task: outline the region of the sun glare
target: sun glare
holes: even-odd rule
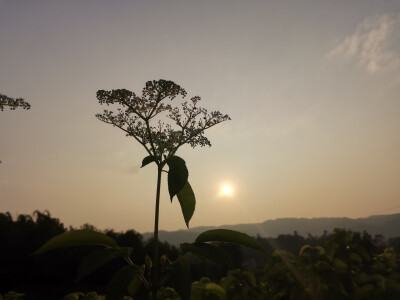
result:
[[[232,187],[228,185],[224,185],[222,188],[222,195],[227,196],[231,196],[232,194]]]

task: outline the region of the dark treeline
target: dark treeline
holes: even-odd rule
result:
[[[255,268],[258,266],[265,266],[268,258],[275,250],[283,250],[295,255],[299,253],[301,249],[304,245],[309,245],[314,247],[319,246],[323,247],[331,243],[332,235],[325,230],[323,236],[316,236],[308,235],[307,237],[299,236],[296,231],[292,235],[286,234],[282,234],[275,238],[264,238],[257,235],[256,239],[267,251],[267,256],[256,251],[245,249],[247,248],[242,248],[242,252],[244,253],[243,260],[244,266],[251,268]],[[395,253],[400,254],[400,237],[385,239],[384,235],[380,235],[371,236],[368,232],[364,231],[363,233],[349,231],[352,236],[352,242],[365,249],[369,256],[373,257],[373,256],[383,252],[387,248],[392,248]]]
[[[79,291],[85,292],[94,291],[103,295],[108,282],[119,268],[124,265],[124,261],[116,260],[99,269],[92,274],[76,282],[77,270],[84,257],[93,252],[96,247],[76,247],[57,250],[41,255],[31,255],[47,241],[55,236],[68,230],[57,218],[53,218],[48,211],[34,211],[33,216],[27,215],[20,215],[14,220],[10,213],[0,213],[0,294],[10,291],[17,291],[25,294],[24,299],[43,299],[43,294],[48,299],[60,299],[68,293]],[[368,268],[375,268],[375,258],[389,249],[399,257],[400,247],[400,237],[387,239],[380,235],[372,236],[366,232],[360,233],[354,233],[344,230],[339,230],[330,235],[326,231],[324,235],[317,237],[311,236],[305,237],[299,236],[295,231],[293,235],[280,235],[276,238],[255,237],[266,248],[265,254],[230,244],[220,244],[221,248],[228,252],[232,258],[232,265],[228,267],[207,261],[200,261],[194,257],[187,257],[194,263],[191,268],[193,281],[203,277],[207,277],[216,282],[228,274],[234,274],[234,278],[241,278],[243,270],[251,270],[259,280],[268,279],[271,287],[262,293],[270,293],[272,288],[278,288],[280,284],[289,285],[285,280],[274,282],[280,278],[273,270],[277,265],[280,273],[284,269],[279,264],[283,256],[275,253],[287,253],[293,262],[298,264],[299,268],[304,265],[304,259],[308,260],[309,265],[314,258],[320,264],[324,264],[342,262],[348,265],[360,264],[362,259],[364,271]],[[119,246],[134,248],[131,257],[133,262],[140,265],[144,264],[145,256],[153,254],[153,240],[144,241],[142,235],[132,230],[117,232],[105,229],[104,233],[116,240]],[[165,242],[160,244],[160,254],[167,254],[170,260],[176,259],[179,255],[179,249]],[[86,224],[78,228],[99,231],[93,226]],[[260,284],[252,289],[265,289],[265,284]],[[335,254],[329,254],[322,254],[325,250]],[[250,295],[249,299],[258,298]],[[239,291],[229,291],[234,294]],[[276,299],[286,299],[284,296]],[[271,284],[276,283],[277,287]]]
[[[68,231],[58,218],[53,218],[48,211],[43,212],[35,211],[32,216],[28,215],[19,215],[14,221],[10,213],[0,213],[0,295],[10,290],[25,293],[24,299],[43,299],[43,294],[49,299],[60,299],[68,293],[78,291],[95,291],[103,294],[107,284],[117,270],[124,265],[124,261],[116,260],[108,264],[82,280],[76,281],[77,270],[84,257],[93,252],[96,247],[76,247],[56,250],[40,255],[31,255],[47,241],[55,236]],[[106,234],[117,241],[118,245],[123,247],[128,246],[134,248],[130,259],[137,264],[142,265],[146,254],[151,255],[153,247],[153,240],[143,241],[142,235],[132,230],[128,230],[122,233],[111,230],[104,230]],[[166,243],[160,243],[160,254],[167,254],[170,259],[176,259],[179,253],[177,248]],[[85,224],[78,229],[98,230],[93,226]]]

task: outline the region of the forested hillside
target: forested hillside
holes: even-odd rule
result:
[[[266,249],[265,253],[254,251],[230,244],[219,244],[219,247],[229,253],[231,264],[221,265],[189,255],[185,257],[192,263],[191,267],[192,295],[193,299],[209,299],[210,295],[214,295],[212,299],[398,299],[400,292],[400,237],[386,239],[381,235],[373,236],[366,232],[359,233],[341,229],[337,229],[319,236],[302,236],[296,233],[269,238],[256,237],[257,241]],[[114,260],[97,270],[92,274],[76,280],[80,266],[86,256],[95,251],[97,247],[78,247],[62,249],[40,255],[31,254],[51,238],[72,228],[67,228],[56,218],[51,217],[50,213],[36,211],[31,215],[20,215],[15,219],[8,213],[0,213],[0,237],[2,244],[0,248],[0,295],[13,290],[24,295],[19,299],[61,299],[69,293],[80,291],[84,293],[93,292],[104,294],[108,284],[117,270],[123,265],[123,261]],[[106,234],[116,240],[119,246],[128,246],[134,249],[130,258],[140,265],[145,263],[145,255],[152,252],[153,240],[143,241],[142,235],[132,230],[118,233],[107,229]],[[161,253],[167,253],[171,260],[176,259],[180,253],[179,249],[166,243],[161,243]],[[160,295],[161,299],[179,299],[173,289],[162,289]],[[141,287],[133,299],[147,299],[148,293]],[[86,224],[80,228],[97,231],[92,225]]]
[[[382,235],[387,238],[400,236],[400,214],[394,214],[390,215],[379,215],[356,219],[346,218],[282,218],[274,220],[268,220],[261,223],[226,225],[220,227],[223,228],[235,230],[246,233],[251,236],[259,236],[267,238],[272,237],[276,237],[282,234],[293,234],[295,230],[299,235],[306,236],[310,235],[317,236],[324,234],[324,231],[330,232],[337,228],[342,228],[353,231],[361,232],[366,231],[372,235]],[[200,227],[194,227],[187,230],[169,231],[160,231],[159,238],[162,241],[167,241],[172,244],[178,246],[180,243],[192,241],[200,233],[208,229],[218,228],[214,226],[204,226]],[[152,237],[152,233],[143,233],[144,239]]]

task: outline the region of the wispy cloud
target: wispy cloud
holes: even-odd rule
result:
[[[367,70],[370,74],[380,71],[394,69],[400,69],[400,41],[399,37],[400,27],[400,13],[392,15],[382,15],[378,17],[368,18],[357,26],[355,33],[342,39],[334,49],[326,54],[328,58],[351,59],[356,61],[359,65]]]

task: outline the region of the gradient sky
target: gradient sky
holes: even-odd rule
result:
[[[284,217],[363,217],[400,212],[400,0],[375,0],[209,1],[167,0],[160,1],[49,0],[0,0],[0,92],[11,97],[24,97],[32,106],[31,110],[0,111],[0,212],[10,211],[13,215],[47,209],[67,225],[78,226],[87,222],[101,229],[149,231],[153,230],[156,175],[155,165],[139,169],[146,150],[118,129],[97,120],[95,114],[103,111],[96,98],[96,90],[124,88],[140,92],[146,81],[160,78],[174,81],[184,87],[190,96],[201,95],[202,106],[229,114],[233,119],[206,132],[213,146],[209,148],[182,147],[178,154],[185,159],[190,173],[189,179],[197,197],[197,207],[190,226],[248,223]],[[186,228],[177,200],[170,204],[165,177],[162,188],[160,229],[171,230]],[[222,184],[231,184],[233,191],[232,197],[220,196]]]

